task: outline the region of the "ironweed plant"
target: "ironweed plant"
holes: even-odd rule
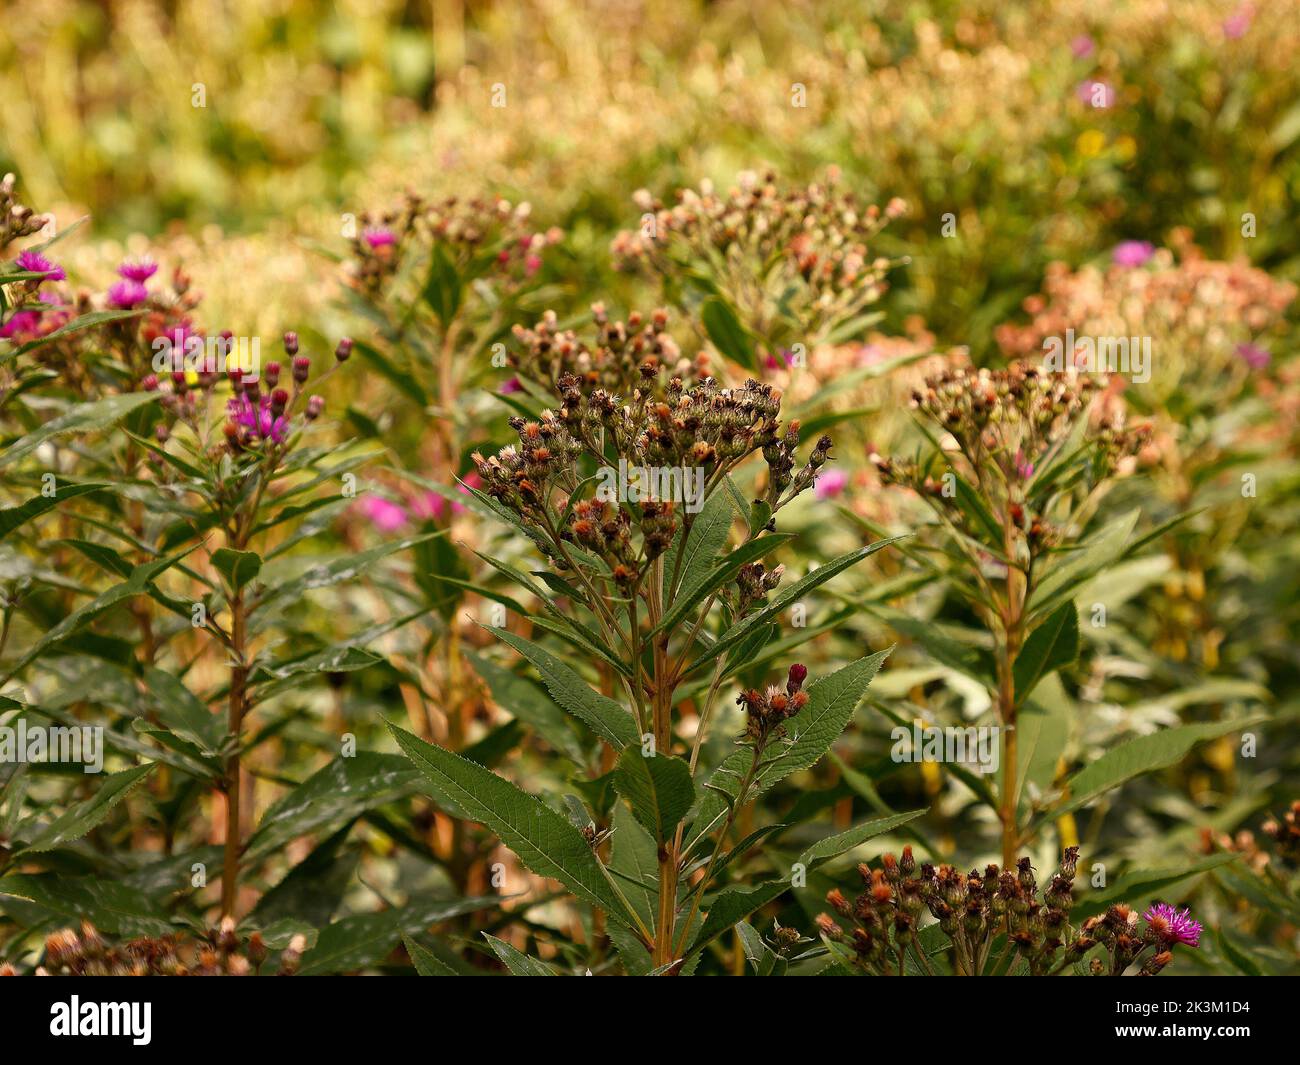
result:
[[[491,630],[536,667],[555,701],[581,722],[587,735],[579,765],[589,780],[570,801],[570,821],[480,766],[400,731],[397,739],[422,772],[436,802],[490,827],[537,873],[557,879],[596,910],[629,971],[679,972],[731,924],[787,888],[781,879],[748,889],[728,885],[720,876],[754,841],[731,842],[730,833],[742,808],[775,781],[818,760],[842,728],[885,656],[882,652],[804,686],[808,670],[791,665],[783,686],[741,692],[748,725],[737,750],[707,771],[700,758],[723,686],[776,637],[774,621],[788,604],[885,546],[888,540],[852,551],[782,588],[784,567],[764,561],[791,538],[777,530],[778,514],[813,483],[830,458],[832,441],[819,437],[800,463],[799,424],[781,422],[780,393],[753,379],[730,389],[704,374],[687,383],[676,370],[699,367],[664,336],[666,314],[612,323],[598,307],[596,345],[553,334],[553,317],[518,335],[527,347],[518,357],[519,370],[550,384],[560,401],[534,418],[511,418],[519,442],[473,459],[483,485],[473,496],[532,543],[551,567],[539,580],[487,555],[485,561],[537,598],[546,612],[526,619],[600,667],[601,687],[536,641],[500,627]],[[762,459],[761,490],[748,505],[733,478],[748,461]],[[688,690],[699,701],[691,735],[683,734],[681,705]],[[618,823],[611,810],[617,795],[634,818]],[[734,546],[728,541],[739,518],[745,527]],[[608,858],[600,849],[616,827]],[[593,756],[602,745],[615,760]],[[621,396],[600,383],[627,388]]]
[[[0,333],[8,342],[4,355],[5,486],[31,496],[4,511],[4,650],[19,641],[3,662],[5,729],[52,738],[46,759],[7,749],[0,784],[0,894],[22,902],[16,947],[58,913],[74,912],[110,936],[168,936],[173,915],[199,920],[211,904],[219,916],[267,930],[265,943],[300,954],[317,932],[291,923],[270,929],[284,908],[272,891],[255,906],[251,882],[278,869],[280,846],[340,815],[311,797],[401,789],[400,765],[362,752],[347,735],[310,737],[310,746],[330,752],[331,764],[291,788],[252,829],[259,788],[293,691],[375,663],[365,635],[354,639],[314,624],[303,600],[356,577],[412,541],[399,541],[356,555],[311,560],[310,545],[343,506],[350,472],[371,457],[346,438],[324,433],[324,385],[351,354],[351,340],[341,340],[323,372],[292,332],[284,335],[284,361],[260,361],[260,347],[225,333],[207,337],[192,317],[199,300],[180,270],[169,288],[157,288],[151,260],[127,260],[107,292],[66,296],[51,288],[66,272],[49,257],[56,239],[26,249],[0,268]],[[137,790],[147,794],[157,832],[130,861],[86,847],[116,807]],[[116,768],[94,787],[78,781],[59,816],[49,816],[50,765],[78,761],[98,773],[105,751]],[[33,217],[14,205],[5,182],[6,240],[36,231]],[[92,769],[82,748],[56,742],[60,734],[93,742],[100,752]],[[71,878],[59,872],[61,857],[79,851],[82,871]],[[208,898],[209,866],[220,893]]]

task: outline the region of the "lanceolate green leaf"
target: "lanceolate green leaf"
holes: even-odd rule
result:
[[[493,896],[461,899],[424,899],[411,902],[402,907],[376,913],[351,916],[336,922],[321,930],[316,946],[304,955],[301,971],[302,975],[332,974],[356,971],[380,963],[404,936],[425,930],[428,926],[465,914],[499,906],[500,899]]]
[[[55,418],[0,451],[0,468],[5,466],[31,453],[48,440],[63,434],[98,431],[109,427],[133,410],[158,399],[161,394],[156,392],[125,393],[87,404],[80,404],[68,412]]]
[[[798,581],[778,592],[767,605],[731,627],[705,652],[691,664],[686,673],[690,674],[703,666],[741,641],[757,626],[765,623],[785,610],[790,604],[843,571],[904,537],[895,537],[879,541],[841,556],[814,570]]]
[[[533,728],[547,743],[579,765],[583,765],[585,761],[583,746],[562,712],[546,693],[527,679],[497,665],[485,657],[467,652],[466,657],[477,672],[489,686],[493,698],[501,708]]]
[[[703,949],[709,942],[728,931],[737,923],[778,897],[791,887],[790,882],[781,880],[751,886],[731,887],[720,892],[710,901],[706,918],[686,953],[688,958]]]
[[[1069,798],[1052,812],[1053,818],[1086,805],[1098,796],[1137,776],[1175,764],[1199,743],[1231,733],[1258,722],[1260,717],[1182,726],[1138,737],[1109,750],[1070,778],[1067,783]]]
[[[888,816],[867,821],[836,835],[823,839],[803,852],[797,861],[810,869],[814,868],[880,835],[890,832],[925,814],[927,810],[923,809],[906,813]]]
[[[69,499],[92,492],[101,491],[109,486],[97,483],[68,484],[57,485],[56,494],[52,496],[35,496],[18,506],[0,510],[0,540],[16,528]]]
[[[1016,658],[1013,668],[1016,704],[1022,704],[1042,677],[1074,661],[1078,654],[1079,636],[1077,611],[1073,602],[1067,599],[1031,633]]]
[[[402,942],[419,976],[457,976],[457,972],[438,958],[434,953],[423,946],[409,935],[402,935]]]
[[[593,690],[577,672],[537,645],[504,629],[489,627],[490,631],[527,658],[538,671],[550,694],[561,707],[581,720],[597,734],[619,750],[630,744],[639,744],[640,736],[630,713],[614,700]]]
[[[144,765],[106,776],[90,798],[69,808],[66,812],[52,821],[29,841],[15,851],[15,856],[36,852],[49,851],[84,836],[104,820],[118,803],[154,769],[153,765]]]
[[[30,647],[27,652],[10,670],[10,675],[15,674],[36,659],[49,648],[76,632],[116,604],[132,597],[146,592],[150,582],[177,562],[188,552],[183,552],[161,559],[136,566],[126,581],[111,588],[69,615]]]
[[[619,761],[615,777],[615,785],[620,794],[628,803],[638,821],[648,830],[658,843],[664,843],[694,803],[694,787],[689,766],[682,759],[662,754],[646,757],[638,746],[630,745],[624,749]]]
[[[418,776],[406,760],[390,754],[362,751],[351,757],[338,757],[270,806],[247,844],[244,860],[255,861],[301,836],[314,832],[331,831],[369,810],[411,793],[418,785]]]
[[[790,721],[791,742],[766,755],[759,769],[754,794],[760,793],[791,774],[811,767],[827,752],[848,724],[880,667],[892,649],[887,649],[850,664],[833,674],[818,679],[808,686],[809,701],[801,713]],[[728,807],[728,800],[735,802],[740,783],[752,760],[749,750],[739,750],[727,757],[712,774],[699,805],[690,833],[691,840],[716,828]]]
[[[559,880],[581,899],[601,909],[616,920],[625,923],[631,918],[622,899],[617,895],[586,839],[563,817],[536,798],[488,770],[390,725],[395,739],[429,784],[429,792],[435,800],[447,795],[466,816],[492,829],[526,866],[539,875]]]
[[[513,976],[554,976],[558,975],[549,965],[538,959],[527,956],[509,944],[485,932],[482,933],[492,950]]]

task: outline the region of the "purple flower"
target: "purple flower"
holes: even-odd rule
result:
[[[1171,905],[1164,903],[1155,903],[1144,913],[1143,918],[1160,939],[1166,944],[1180,943],[1197,948],[1203,925],[1191,918],[1189,909],[1178,911]]]
[[[1233,14],[1223,21],[1222,26],[1223,33],[1227,39],[1241,39],[1249,29],[1253,20],[1254,8],[1249,4],[1243,4]]]
[[[390,229],[380,227],[366,230],[363,235],[366,242],[373,249],[396,244],[396,237]]]
[[[145,259],[136,262],[124,261],[118,268],[119,275],[124,279],[142,284],[150,279],[158,269],[158,264],[150,260]]]
[[[287,418],[282,414],[277,415],[272,409],[273,401],[271,395],[263,394],[259,397],[256,407],[246,393],[242,393],[228,401],[227,412],[230,419],[237,425],[260,438],[270,440],[276,444],[283,443],[288,434],[289,423]]]
[[[517,377],[512,377],[503,382],[498,391],[502,395],[512,394],[521,390],[521,385]]]
[[[1032,462],[1025,461],[1023,451],[1018,449],[1016,455],[1015,462],[1015,466],[1018,476],[1023,480],[1027,481],[1033,476],[1035,467]]]
[[[1147,263],[1155,254],[1155,247],[1151,242],[1130,240],[1119,243],[1113,251],[1113,262],[1123,267],[1139,267]]]
[[[146,302],[150,295],[142,282],[131,280],[124,280],[115,283],[109,287],[107,294],[107,301],[110,306],[117,309],[132,309]]]
[[[814,491],[815,497],[819,500],[825,500],[841,494],[847,486],[849,479],[848,473],[840,469],[831,469],[823,472],[816,478]]]
[[[407,521],[407,513],[403,507],[381,496],[371,494],[360,501],[360,509],[378,531],[388,533],[395,532],[403,527]]]
[[[41,314],[34,310],[20,310],[13,314],[11,318],[0,328],[0,338],[7,339],[21,338],[34,334],[40,322]]]
[[[1093,53],[1095,45],[1093,39],[1088,35],[1082,34],[1073,38],[1071,42],[1071,52],[1075,58],[1085,58],[1089,56]]]
[[[1271,354],[1263,348],[1252,343],[1241,343],[1236,346],[1236,354],[1243,359],[1252,370],[1260,370],[1266,367],[1271,361]]]
[[[16,265],[23,271],[45,275],[38,284],[47,281],[61,281],[66,280],[66,274],[62,267],[35,251],[24,251],[16,258]]]
[[[1104,82],[1092,79],[1088,79],[1080,83],[1076,90],[1076,96],[1082,103],[1098,109],[1110,108],[1115,103],[1116,95],[1114,88]]]

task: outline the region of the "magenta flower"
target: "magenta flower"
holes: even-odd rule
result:
[[[366,242],[373,250],[381,247],[390,246],[396,243],[396,236],[391,230],[381,227],[377,228],[367,229],[363,235]]]
[[[1086,58],[1092,54],[1095,46],[1092,38],[1084,33],[1073,38],[1071,42],[1071,52],[1075,58]]]
[[[840,495],[848,485],[849,476],[846,471],[839,469],[830,469],[823,472],[816,478],[814,490],[815,497],[819,500],[825,500]]]
[[[1076,90],[1076,96],[1082,103],[1098,109],[1108,108],[1114,105],[1116,98],[1115,89],[1105,82],[1089,79],[1080,83]]]
[[[66,274],[62,267],[35,251],[24,251],[16,258],[16,264],[20,270],[45,275],[38,284],[47,281],[61,281],[66,280]]]
[[[11,318],[0,327],[0,338],[15,340],[21,340],[34,337],[40,322],[41,316],[40,312],[33,310],[20,310],[13,314]]]
[[[1023,451],[1018,449],[1016,454],[1015,463],[1016,472],[1021,479],[1026,481],[1033,477],[1035,467],[1032,462],[1025,461]]]
[[[360,508],[362,512],[375,528],[381,532],[392,533],[402,528],[407,523],[407,513],[403,507],[381,496],[371,495],[360,500]]]
[[[1155,247],[1151,242],[1130,240],[1122,242],[1114,248],[1112,255],[1113,262],[1123,267],[1139,267],[1147,263],[1155,254]]]
[[[1144,919],[1159,938],[1167,945],[1179,943],[1194,947],[1198,946],[1203,926],[1192,918],[1189,909],[1178,911],[1171,905],[1164,903],[1154,903],[1143,915]]]
[[[241,392],[238,396],[228,401],[227,412],[229,419],[252,435],[262,439],[268,439],[277,444],[283,443],[288,435],[289,421],[282,413],[278,414],[273,410],[273,400],[271,395],[263,394],[259,397],[256,407],[247,394]]]
[[[1249,4],[1244,4],[1222,23],[1222,30],[1227,39],[1239,39],[1244,36],[1249,29],[1253,20],[1254,8]]]
[[[521,391],[522,387],[517,377],[512,377],[502,383],[498,391],[500,395],[505,395]]]
[[[124,279],[142,284],[150,279],[158,269],[158,264],[150,260],[145,259],[137,261],[124,261],[118,268],[119,275]]]
[[[132,280],[122,280],[110,286],[107,293],[107,302],[112,308],[125,310],[133,309],[145,303],[149,297],[149,293],[143,283]]]
[[[1252,343],[1239,343],[1236,348],[1236,353],[1253,370],[1260,370],[1266,367],[1271,361],[1271,355],[1267,350]]]

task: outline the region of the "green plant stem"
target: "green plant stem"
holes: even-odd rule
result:
[[[226,800],[226,825],[223,859],[221,916],[234,916],[238,887],[238,867],[240,848],[240,802],[241,760],[239,742],[246,699],[247,664],[245,660],[246,624],[245,606],[241,592],[231,600],[231,649],[232,659],[227,722],[228,738],[234,745],[225,762],[224,785]]]

